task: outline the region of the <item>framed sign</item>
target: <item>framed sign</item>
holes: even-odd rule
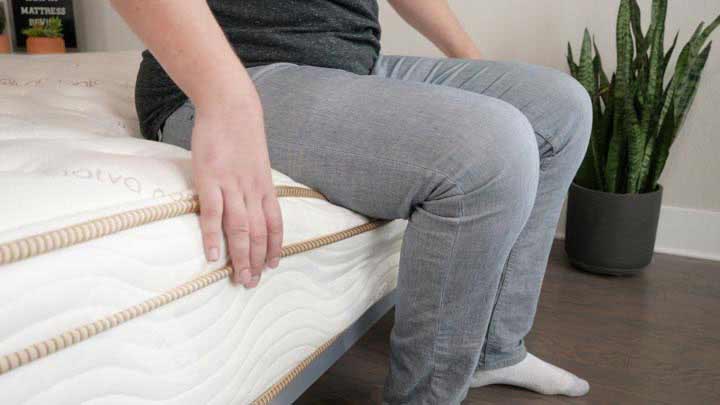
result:
[[[52,17],[57,17],[61,19],[63,24],[63,35],[66,47],[71,48],[77,48],[77,40],[73,7],[73,0],[11,0],[12,5],[14,34],[16,42],[16,48],[25,48],[26,37],[22,33],[23,30],[33,25],[42,24]]]

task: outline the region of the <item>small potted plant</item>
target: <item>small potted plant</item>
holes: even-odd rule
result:
[[[28,37],[26,43],[28,54],[42,54],[65,53],[65,44],[62,31],[62,20],[58,17],[53,17],[41,24],[37,24],[23,30],[22,33]]]
[[[10,48],[10,44],[9,35],[5,34],[5,30],[7,26],[7,23],[5,11],[5,4],[2,2],[0,2],[0,53],[9,53],[11,49]]]
[[[647,266],[652,260],[662,199],[662,187],[658,182],[663,171],[672,145],[691,106],[711,50],[711,44],[706,44],[711,34],[720,24],[720,16],[706,28],[702,22],[680,53],[672,75],[666,79],[672,56],[677,44],[677,36],[667,51],[664,45],[667,0],[653,0],[651,21],[648,31],[642,32],[640,9],[636,0],[621,0],[617,22],[617,72],[610,78],[605,74],[597,47],[586,29],[579,61],[575,62],[572,50],[568,44],[568,61],[572,75],[589,91],[594,109],[594,123],[588,152],[570,190],[568,204],[565,247],[572,264],[579,269],[603,274],[632,275]]]

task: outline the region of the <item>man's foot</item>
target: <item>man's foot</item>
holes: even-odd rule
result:
[[[509,385],[521,387],[546,395],[562,395],[576,397],[585,395],[589,390],[588,382],[564,370],[546,362],[529,353],[520,363],[508,367],[492,370],[478,370],[472,378],[470,387],[474,388],[497,384]]]

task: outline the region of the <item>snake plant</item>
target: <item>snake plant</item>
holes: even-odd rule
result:
[[[667,51],[664,42],[668,0],[653,0],[649,29],[643,33],[640,9],[636,0],[621,0],[617,21],[617,70],[609,79],[594,40],[586,28],[578,63],[574,58],[572,47],[568,44],[568,62],[572,74],[588,91],[593,102],[594,120],[589,149],[574,182],[582,186],[611,193],[644,193],[656,190],[671,147],[694,99],[703,70],[710,54],[712,42],[706,44],[711,34],[720,24],[720,15],[707,27],[701,22],[679,55],[672,75],[666,80],[666,74],[678,40],[677,35]]]

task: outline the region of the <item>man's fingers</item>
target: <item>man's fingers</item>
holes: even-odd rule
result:
[[[223,225],[228,244],[233,267],[233,281],[246,285],[251,281],[251,277],[249,261],[249,226],[247,212],[243,194],[237,190],[229,189],[223,189],[224,212],[223,215]]]
[[[202,234],[205,256],[208,261],[215,261],[219,260],[222,237],[222,220],[223,204],[222,193],[220,189],[216,184],[206,181],[200,180],[197,185],[199,195],[200,207],[200,223]]]
[[[267,248],[266,261],[269,267],[274,268],[278,266],[282,250],[283,236],[283,224],[279,202],[275,194],[267,195],[263,200],[263,210],[264,210],[268,236],[267,243]]]
[[[264,195],[260,193],[256,198],[253,193],[246,193],[239,187],[217,185],[211,180],[197,182],[200,197],[201,211],[201,225],[206,256],[209,261],[219,260],[219,249],[224,232],[233,269],[232,280],[253,289],[259,283],[263,270],[267,267],[277,268],[282,249],[283,227],[280,206],[274,193]]]
[[[250,228],[250,264],[253,277],[252,283],[247,287],[254,287],[259,280],[266,263],[267,239],[267,228],[264,213],[262,207],[262,203],[259,199],[251,198],[246,198],[246,203],[248,215],[248,220]]]

